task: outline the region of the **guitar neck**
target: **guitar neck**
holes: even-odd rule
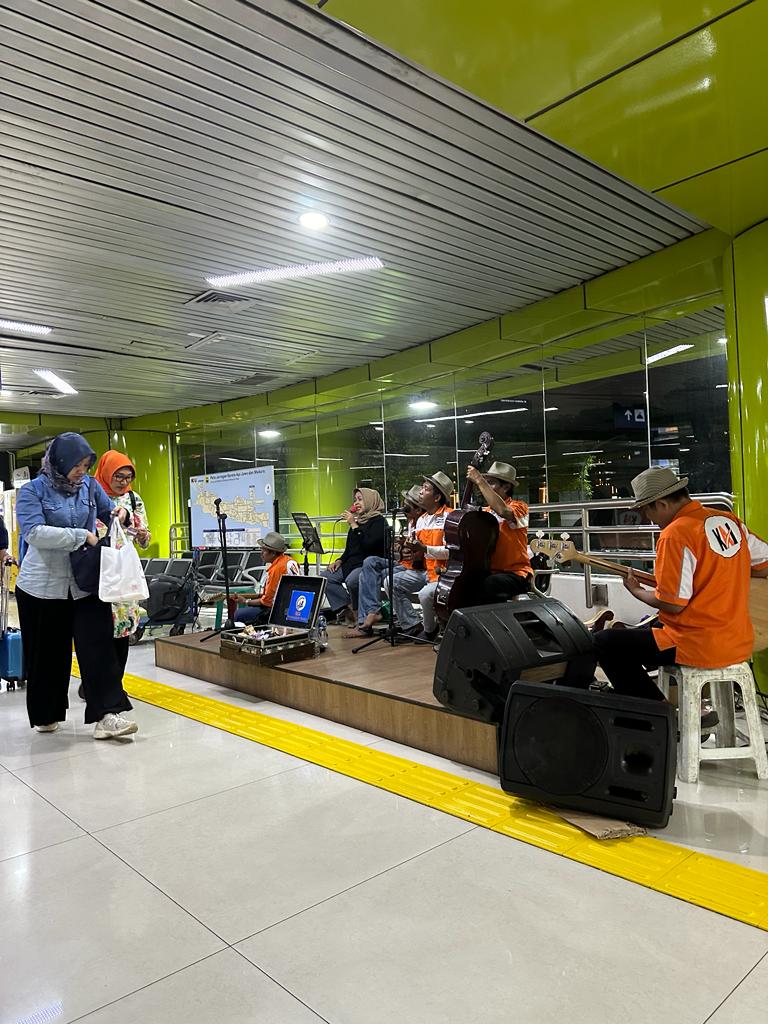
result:
[[[573,556],[580,563],[603,569],[608,572],[620,575],[626,577],[631,570],[637,580],[644,583],[654,586],[656,585],[656,578],[651,574],[635,569],[631,569],[627,566],[580,552]]]

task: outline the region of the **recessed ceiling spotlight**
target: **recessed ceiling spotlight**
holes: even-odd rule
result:
[[[51,333],[52,329],[51,327],[7,320],[0,320],[0,330],[3,330],[42,336]]]
[[[283,266],[236,274],[211,277],[205,279],[208,284],[215,288],[225,288],[284,280],[381,269],[385,265],[376,257],[363,257],[335,261]]]
[[[65,380],[52,371],[47,369],[35,369],[34,373],[49,384],[59,392],[64,395],[77,395],[78,391]]]
[[[431,423],[427,423],[426,426],[428,428],[434,429],[436,425],[435,424],[430,422]]]
[[[299,220],[300,225],[305,228],[312,231],[320,231],[324,230],[329,226],[330,222],[329,218],[320,211],[312,210],[304,212],[300,215]]]
[[[274,439],[280,437],[281,433],[278,431],[270,429],[259,431],[259,436],[266,439]]]
[[[474,423],[474,420],[472,419],[465,419],[463,422],[466,424],[470,425]]]

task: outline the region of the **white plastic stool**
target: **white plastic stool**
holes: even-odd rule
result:
[[[659,686],[668,698],[671,679],[678,679],[678,712],[681,746],[681,754],[678,765],[678,777],[685,782],[697,782],[701,760],[720,760],[750,758],[754,760],[758,779],[768,779],[768,757],[755,692],[755,682],[748,662],[744,662],[719,669],[704,669],[681,665],[664,666],[659,669]],[[709,685],[712,704],[720,720],[714,731],[717,744],[716,748],[701,748],[701,698],[704,685]],[[734,694],[733,684],[738,685],[741,691],[748,732],[748,737],[738,733],[735,727]],[[739,738],[747,741],[745,746],[735,746]]]

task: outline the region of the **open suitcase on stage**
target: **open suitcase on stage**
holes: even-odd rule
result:
[[[8,626],[8,614],[9,600],[8,581],[10,573],[4,564],[0,569],[0,678],[6,681],[8,690],[14,690],[17,685],[24,685],[25,677],[21,634],[19,630]]]

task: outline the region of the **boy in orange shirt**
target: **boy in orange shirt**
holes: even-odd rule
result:
[[[529,508],[525,502],[514,499],[512,495],[517,471],[509,464],[495,460],[486,473],[482,474],[473,466],[468,467],[467,476],[478,489],[488,504],[484,510],[495,516],[499,523],[499,536],[490,560],[490,574],[483,583],[484,599],[489,603],[499,603],[507,601],[529,591],[533,574],[528,553]]]
[[[268,622],[281,577],[286,574],[300,576],[299,564],[287,554],[287,542],[279,533],[271,531],[258,541],[263,559],[267,566],[263,579],[263,586],[260,596],[255,599],[236,598],[243,606],[235,613],[234,622],[258,625]]]
[[[768,543],[751,533],[735,514],[711,509],[691,499],[687,488],[688,478],[679,478],[669,469],[656,467],[646,470],[632,481],[636,508],[642,510],[647,520],[662,528],[657,547],[655,591],[645,587],[630,573],[623,585],[639,600],[659,612],[660,626],[598,632],[594,639],[597,658],[617,693],[657,700],[665,699],[645,669],[678,663],[703,668],[718,668],[749,660],[753,646],[753,631],[748,608],[750,576],[768,576]]]

